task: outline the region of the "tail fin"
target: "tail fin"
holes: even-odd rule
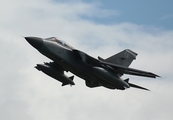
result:
[[[137,53],[134,52],[128,49],[125,50],[114,55],[104,60],[107,62],[113,63],[118,65],[122,65],[123,66],[128,67],[135,58],[136,60]]]

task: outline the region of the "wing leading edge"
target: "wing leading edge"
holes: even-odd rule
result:
[[[100,63],[104,65],[107,65],[111,67],[118,73],[127,74],[139,76],[150,77],[152,78],[161,77],[153,73],[145,71],[135,69],[122,66],[115,64],[110,63],[100,60]]]

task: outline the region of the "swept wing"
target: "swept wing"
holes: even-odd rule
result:
[[[139,76],[150,77],[152,78],[161,77],[153,73],[145,71],[135,69],[122,66],[115,64],[110,63],[103,61],[100,60],[100,63],[104,65],[107,65],[113,68],[117,73],[126,74],[134,75]]]

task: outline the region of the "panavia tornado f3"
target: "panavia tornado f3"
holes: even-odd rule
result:
[[[67,44],[65,42],[54,37],[48,38],[42,39],[44,38],[34,37],[25,37],[26,40],[35,48],[42,54],[51,59],[53,61],[49,63],[39,64],[36,65],[35,68],[53,78],[61,82],[62,82],[62,86],[69,85],[75,85],[74,80],[73,82],[74,76],[67,77],[64,73],[64,71],[69,71],[75,75],[85,80],[86,86],[90,87],[91,88],[102,86],[111,89],[115,89],[124,90],[128,88],[133,87],[140,89],[146,90],[150,90],[149,89],[130,83],[128,78],[124,80],[120,77],[124,74],[127,74],[139,76],[149,77],[154,78],[159,77],[159,76],[153,73],[145,71],[129,68],[129,66],[134,59],[135,59],[137,55],[138,54],[128,49],[122,51],[106,59],[104,59],[100,57],[97,58],[99,59],[94,58],[83,52],[74,48]]]

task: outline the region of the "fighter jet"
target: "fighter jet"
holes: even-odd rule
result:
[[[130,83],[128,78],[124,80],[120,77],[125,74],[140,76],[155,78],[160,76],[153,73],[145,71],[129,68],[129,66],[134,59],[136,59],[137,53],[134,52],[128,49],[126,49],[112,56],[105,59],[98,57],[98,59],[94,58],[83,52],[70,46],[63,41],[54,37],[47,38],[31,37],[25,37],[26,40],[36,49],[42,54],[51,59],[53,61],[51,62],[42,64],[38,64],[34,67],[38,70],[59,81],[62,82],[62,86],[69,85],[75,85],[74,80],[73,82],[74,76],[72,76],[68,77],[68,76],[64,74],[64,71],[68,72],[69,71],[73,74],[85,80],[86,87],[87,86],[91,88],[103,86],[109,89],[113,89],[124,90],[128,88],[132,87],[145,90],[149,90],[149,89]]]

